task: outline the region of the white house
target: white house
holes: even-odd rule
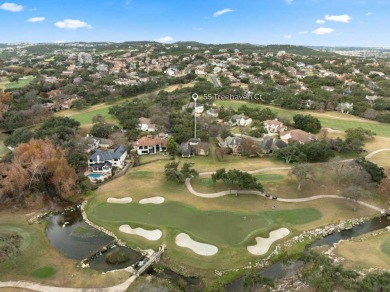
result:
[[[273,119],[275,120],[267,120],[263,122],[264,126],[264,128],[267,132],[269,134],[276,134],[280,132],[280,131],[284,131],[288,128],[284,126],[282,122],[278,121],[278,119]]]
[[[149,118],[141,117],[140,119],[139,117],[139,122],[138,127],[141,131],[154,132],[156,131],[156,125],[151,123],[151,120]]]
[[[98,150],[88,158],[88,165],[91,171],[97,173],[111,173],[112,167],[123,168],[125,164],[125,160],[127,156],[127,150],[125,146],[121,145],[114,149],[110,149],[106,151]]]
[[[248,126],[252,123],[252,119],[250,117],[243,115],[245,114],[241,114],[239,115],[233,115],[230,120],[229,123],[231,126]]]
[[[147,135],[138,140],[135,144],[136,150],[138,155],[143,155],[154,154],[158,153],[162,151],[166,151],[167,143],[167,139],[165,138],[157,137],[159,136],[154,137],[151,135]]]

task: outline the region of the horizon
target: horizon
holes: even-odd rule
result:
[[[122,43],[129,39],[136,41],[156,41],[162,43],[174,43],[188,39],[189,34],[194,41],[207,44],[246,43],[262,45],[275,44],[334,47],[390,47],[389,33],[380,28],[390,26],[386,11],[390,9],[390,1],[378,1],[346,0],[341,2],[336,0],[286,0],[264,1],[246,0],[245,4],[235,0],[200,2],[193,0],[183,3],[178,0],[171,0],[163,2],[155,0],[107,0],[99,3],[70,0],[41,1],[37,3],[31,0],[9,0],[10,2],[0,2],[0,18],[8,25],[0,30],[0,43],[42,43],[107,42]]]

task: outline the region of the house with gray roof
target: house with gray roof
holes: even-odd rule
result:
[[[113,167],[123,168],[125,164],[125,160],[127,156],[127,149],[123,144],[114,149],[109,149],[105,151],[99,150],[95,151],[88,159],[88,165],[91,171],[94,172],[110,173]]]

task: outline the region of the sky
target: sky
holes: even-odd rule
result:
[[[120,42],[127,41],[156,41],[168,43],[180,41],[196,41],[204,43],[234,43],[311,45],[316,46],[349,46],[390,47],[390,0],[101,0],[9,0],[5,1],[0,0],[0,43],[37,42],[66,42],[83,41],[87,42],[104,41]]]

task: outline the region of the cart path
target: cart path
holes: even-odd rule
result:
[[[25,281],[16,281],[0,282],[0,287],[24,288],[35,291],[44,292],[123,292],[127,291],[128,287],[134,282],[137,276],[133,275],[129,279],[122,283],[118,285],[110,287],[100,288],[69,288],[53,286],[45,285],[37,283]]]
[[[230,190],[213,193],[202,193],[195,191],[191,184],[190,178],[186,178],[185,184],[189,192],[194,195],[198,197],[207,198],[216,198],[224,196],[231,194],[252,194],[261,196],[266,198],[265,193],[259,191],[251,190]],[[348,200],[352,201],[352,199],[337,195],[318,195],[313,197],[291,199],[281,198],[277,197],[277,201],[290,203],[305,202],[321,199],[329,198],[334,199],[341,199]],[[292,167],[270,167],[249,171],[247,173],[253,174],[267,171],[278,170],[290,170]],[[357,201],[357,203],[364,206],[379,212],[383,213],[385,210],[376,206],[366,203],[362,201]],[[390,148],[383,148],[370,153],[365,157],[368,159],[381,152],[390,151]],[[199,174],[200,176],[209,175],[213,174],[215,172],[204,172]],[[339,161],[342,162],[348,162],[354,160],[352,159]]]

